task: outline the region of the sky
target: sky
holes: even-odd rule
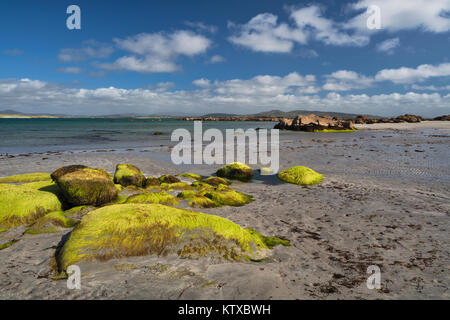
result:
[[[48,1],[4,0],[0,4],[0,110],[10,109],[21,112],[39,114],[99,115],[122,114],[196,115],[210,113],[248,114],[275,109],[286,111],[297,110],[315,110],[391,116],[407,113],[431,117],[450,113],[450,0],[354,0],[350,1],[210,0],[178,1],[174,0],[106,1],[62,0]],[[66,13],[70,4],[80,7],[80,29],[69,29],[66,24],[74,12]]]

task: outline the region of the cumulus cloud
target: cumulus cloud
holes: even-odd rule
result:
[[[395,83],[406,83],[421,82],[429,78],[436,77],[441,77],[450,76],[450,63],[443,63],[435,66],[427,64],[420,65],[416,68],[408,68],[404,67],[396,69],[384,69],[378,72],[375,77],[375,81],[391,81]]]
[[[225,58],[220,55],[213,55],[208,61],[208,63],[212,64],[216,63],[225,62],[226,60]]]
[[[326,82],[323,86],[323,90],[334,91],[347,91],[353,89],[362,89],[370,87],[373,84],[374,80],[369,77],[364,76],[357,73],[353,71],[344,70],[340,70],[326,76]]]
[[[362,94],[354,94],[342,95],[334,91],[323,97],[315,94],[309,95],[302,94],[300,90],[309,90],[315,78],[311,76],[303,76],[293,73],[283,77],[263,75],[248,79],[237,79],[225,81],[210,81],[210,87],[192,91],[180,90],[167,91],[156,88],[122,89],[113,87],[93,89],[66,88],[38,80],[23,79],[0,80],[0,104],[26,112],[40,113],[93,114],[137,113],[148,114],[199,114],[226,110],[231,113],[251,113],[275,108],[287,111],[297,109],[350,112],[361,114],[397,115],[403,113],[415,113],[429,117],[450,112],[450,94],[446,95],[410,92],[372,95]]]
[[[400,45],[400,41],[398,37],[396,38],[388,39],[378,44],[376,48],[377,48],[377,51],[382,52],[384,52],[388,54],[393,54],[396,48]]]
[[[233,23],[228,24],[229,28],[234,30],[235,34],[227,38],[234,44],[246,47],[254,51],[265,52],[275,52],[282,53],[291,52],[295,42],[306,44],[308,35],[301,30],[292,28],[285,23],[277,24],[278,16],[268,13],[264,13],[256,16],[247,23],[243,25],[237,25]]]
[[[352,71],[344,70],[340,70],[325,76],[326,81],[323,87],[324,90],[333,91],[346,91],[354,89],[362,89],[370,87],[376,83],[388,81],[397,84],[411,84],[424,81],[430,78],[441,77],[446,77],[450,76],[450,63],[444,63],[437,65],[430,65],[426,64],[413,68],[404,67],[393,69],[383,69],[379,71],[373,76],[366,76]]]
[[[126,70],[144,73],[161,72],[173,72],[181,69],[176,63],[176,59],[180,56],[185,56],[192,57],[199,54],[205,53],[212,43],[209,39],[202,35],[197,34],[191,31],[179,30],[170,34],[160,33],[143,33],[124,39],[113,39],[117,47],[123,50],[130,52],[132,54],[118,58],[114,63],[105,63],[98,65],[101,68],[112,70]]]
[[[58,55],[58,59],[62,62],[68,63],[69,62],[77,62],[88,59],[101,59],[108,58],[114,51],[112,46],[98,42],[94,40],[90,40],[83,42],[83,48],[65,48],[61,49]]]
[[[348,21],[344,27],[358,30],[361,32],[368,32],[367,23],[368,16],[366,12],[368,7],[372,5],[378,6],[381,11],[381,28],[390,32],[395,32],[405,30],[421,29],[422,31],[440,33],[450,31],[450,20],[448,16],[450,9],[450,0],[360,0],[350,6],[353,10],[364,11]]]

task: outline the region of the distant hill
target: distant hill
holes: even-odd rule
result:
[[[23,115],[24,113],[19,112],[12,110],[2,110],[1,112],[0,110],[0,114],[5,114],[16,115],[18,114]]]
[[[267,111],[254,114],[244,114],[240,115],[234,114],[216,113],[203,115],[202,117],[218,117],[223,118],[236,116],[257,117],[269,117],[273,118],[275,117],[290,118],[294,118],[299,115],[307,115],[312,113],[320,116],[325,115],[330,115],[331,117],[344,118],[348,118],[348,119],[356,117],[361,114],[356,114],[337,112],[312,111],[310,110],[295,110],[286,112],[279,110],[270,110],[272,111]],[[368,117],[373,118],[380,118],[379,116],[367,115]]]

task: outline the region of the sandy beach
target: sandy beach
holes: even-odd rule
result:
[[[251,183],[234,182],[232,186],[236,190],[253,196],[255,201],[245,206],[201,209],[205,213],[218,215],[246,227],[289,240],[291,247],[277,246],[272,250],[270,258],[261,262],[235,263],[212,259],[181,259],[176,256],[141,256],[91,263],[80,263],[82,290],[67,290],[66,280],[52,280],[51,263],[57,247],[70,231],[36,235],[24,234],[24,226],[0,233],[0,244],[16,239],[13,245],[0,251],[0,299],[450,299],[450,249],[448,236],[450,232],[450,122],[423,122],[419,124],[385,124],[363,125],[355,133],[313,133],[301,136],[296,132],[282,132],[280,136],[280,169],[302,164],[326,175],[322,184],[307,187],[284,183],[273,176],[256,175]],[[212,176],[219,166],[202,165],[178,167],[168,161],[170,153],[168,144],[147,152],[142,149],[107,151],[65,152],[4,156],[0,157],[0,177],[31,172],[50,172],[64,165],[81,164],[96,168],[101,167],[113,174],[117,163],[133,163],[147,175],[175,174],[187,171]],[[381,270],[381,290],[369,290],[366,285],[369,265],[378,265]]]

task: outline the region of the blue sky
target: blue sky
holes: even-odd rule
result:
[[[450,60],[450,0],[418,0],[284,1],[267,0],[215,1],[26,1],[17,0],[0,2],[0,108],[34,113],[93,114],[135,113],[142,114],[200,114],[214,112],[250,113],[274,109],[289,110],[301,109],[389,115],[408,112],[431,116],[450,113]],[[66,26],[66,8],[73,3],[81,8],[81,30],[68,30]],[[371,4],[380,9],[381,30],[369,30],[366,23],[371,14],[366,12]]]

